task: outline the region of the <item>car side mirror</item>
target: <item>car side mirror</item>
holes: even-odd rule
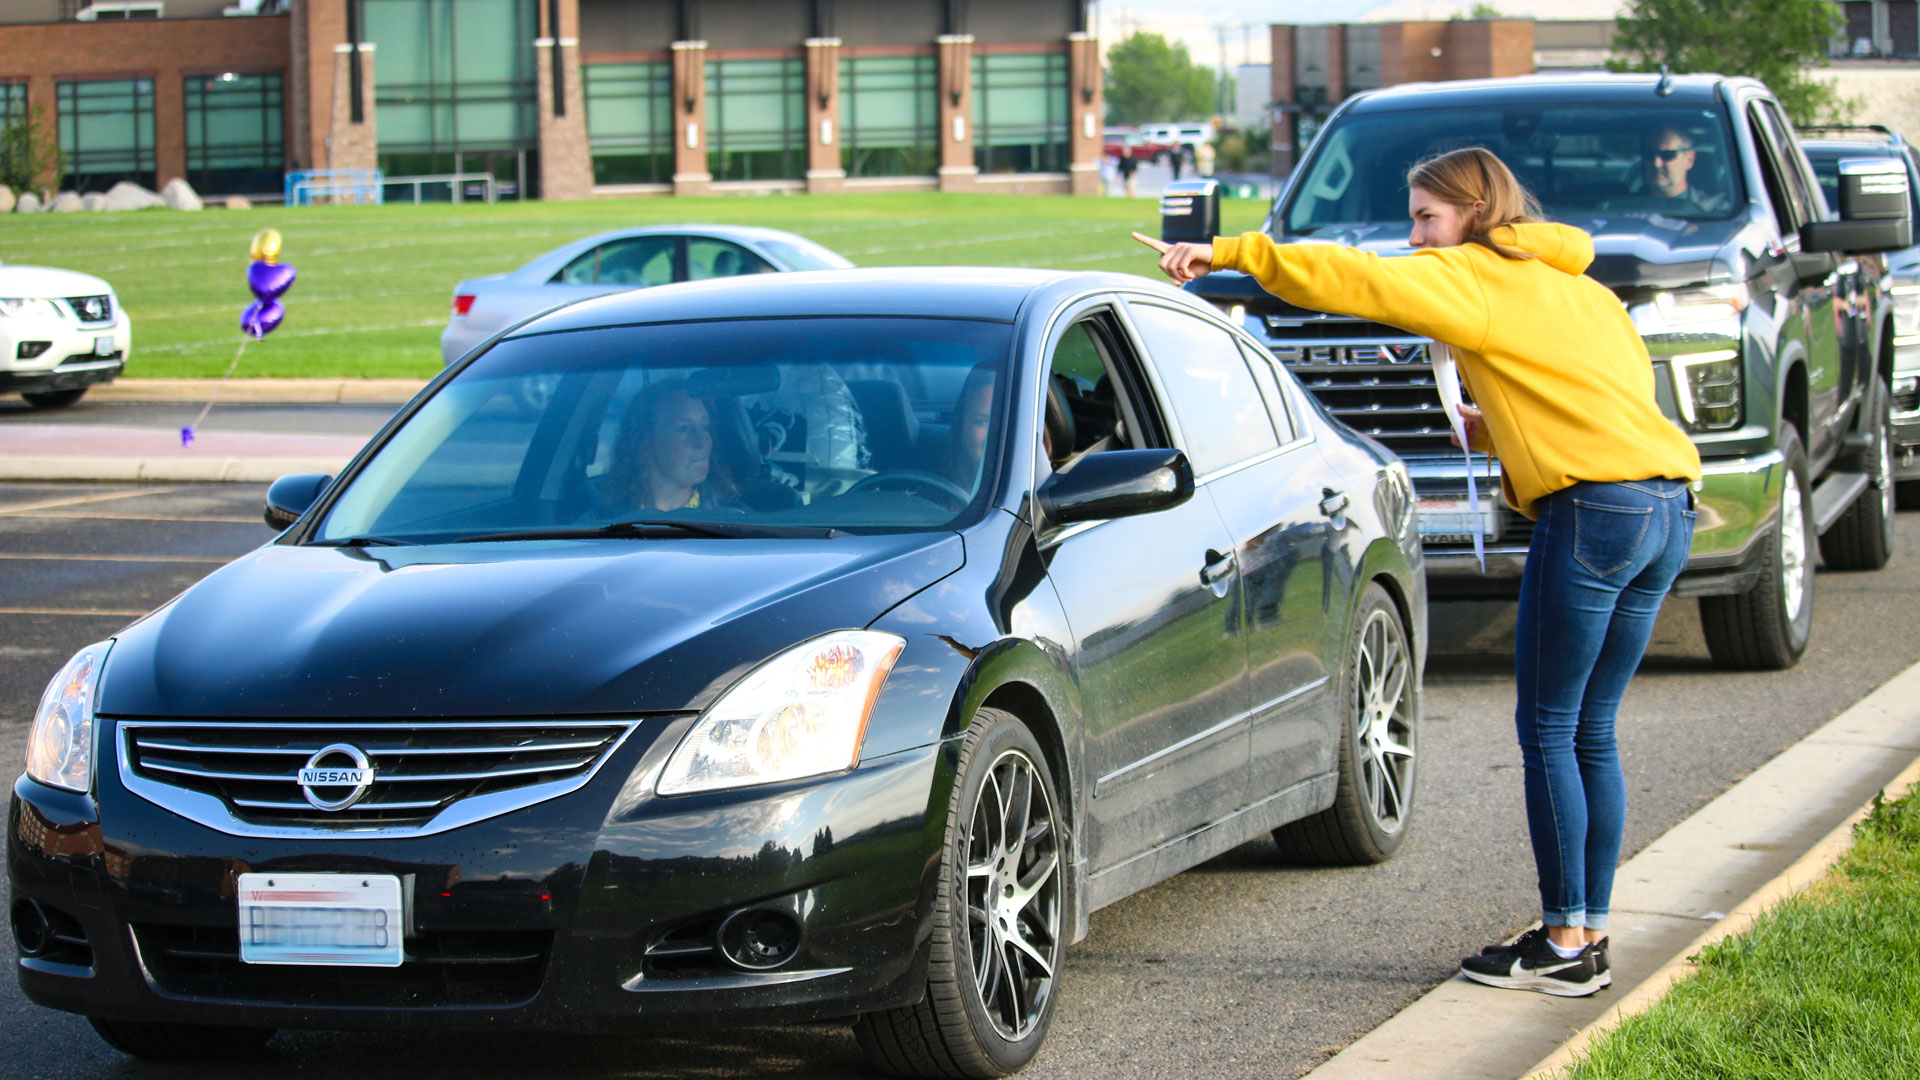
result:
[[[1867,253],[1901,250],[1913,244],[1908,177],[1902,160],[1884,159],[1847,159],[1838,163],[1839,221],[1806,223],[1800,230],[1802,252]]]
[[[329,475],[317,474],[294,474],[281,477],[272,482],[267,491],[263,516],[265,523],[276,530],[282,530],[296,522],[315,502],[333,478]]]
[[[1194,473],[1184,452],[1173,449],[1111,450],[1087,455],[1042,483],[1036,495],[1037,507],[1047,523],[1057,525],[1142,514],[1176,507],[1191,498],[1195,489]]]

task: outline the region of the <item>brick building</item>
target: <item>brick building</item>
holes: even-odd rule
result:
[[[1084,0],[273,0],[6,0],[0,7],[0,117],[34,116],[52,125],[67,156],[66,188],[101,190],[124,177],[154,188],[180,175],[205,194],[277,192],[285,169],[383,168],[389,176],[486,172],[518,195],[565,199],[612,194],[784,189],[814,191],[897,187],[1094,194],[1100,145],[1101,71]]]
[[[1271,25],[1273,121],[1273,174],[1286,175],[1321,123],[1346,96],[1359,91],[1409,82],[1512,76],[1536,71],[1533,21],[1498,19],[1331,25]]]

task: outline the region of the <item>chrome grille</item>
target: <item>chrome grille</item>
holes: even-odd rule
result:
[[[111,321],[113,317],[113,299],[111,293],[100,295],[68,297],[64,299],[79,320],[84,323],[98,323]]]
[[[1427,339],[1382,324],[1331,317],[1292,318],[1271,315],[1264,320],[1268,348],[1333,415],[1405,457],[1451,453],[1450,428],[1432,376]]]
[[[135,793],[208,826],[239,835],[284,835],[291,832],[410,834],[442,831],[559,796],[582,787],[638,721],[313,722],[142,721],[119,723],[120,772]],[[299,773],[322,750],[344,743],[362,753],[373,774],[362,798],[343,809],[327,810],[310,802]],[[325,802],[339,802],[343,786],[312,789]],[[337,764],[338,753],[324,763]]]

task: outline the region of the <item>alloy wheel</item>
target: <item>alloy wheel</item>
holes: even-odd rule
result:
[[[1808,577],[1812,570],[1803,510],[1803,497],[1798,485],[1790,474],[1785,483],[1781,505],[1780,562],[1782,578],[1782,597],[1787,618],[1795,621],[1801,613],[1808,593]]]
[[[1404,827],[1413,798],[1415,738],[1411,656],[1399,621],[1387,610],[1372,611],[1360,634],[1358,656],[1358,690],[1356,732],[1360,779],[1365,791],[1365,803],[1381,831],[1392,836]]]
[[[1008,749],[993,762],[971,810],[965,857],[965,893],[968,945],[978,999],[1001,1037],[1016,1042],[1031,1034],[1046,1013],[1061,945],[1062,858],[1055,809],[1031,759],[1018,749]]]

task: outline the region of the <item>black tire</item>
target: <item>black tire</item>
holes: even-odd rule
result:
[[[23,392],[22,397],[35,408],[48,409],[66,408],[78,402],[86,392],[84,388],[57,391]]]
[[[1812,503],[1805,454],[1795,429],[1783,428],[1779,444],[1786,457],[1787,484],[1782,487],[1782,502],[1772,533],[1765,542],[1759,581],[1746,593],[1700,598],[1699,610],[1707,646],[1716,666],[1731,670],[1782,670],[1793,666],[1805,651],[1810,637],[1813,600],[1813,538]],[[1793,530],[1788,529],[1787,508],[1792,501],[1798,501],[1800,550],[1797,564],[1788,550]],[[1796,589],[1788,579],[1795,576],[1800,579]]]
[[[1870,484],[1819,540],[1821,554],[1826,565],[1837,570],[1878,570],[1885,566],[1892,554],[1896,501],[1891,439],[1890,390],[1883,378],[1875,376],[1862,409],[1872,441],[1865,455]]]
[[[1015,716],[998,710],[981,709],[965,737],[950,798],[944,852],[940,866],[925,997],[915,1005],[863,1015],[854,1030],[870,1065],[893,1076],[997,1078],[1022,1069],[1036,1054],[1050,1026],[1069,919],[1066,886],[1068,849],[1046,756],[1032,734]],[[982,814],[987,805],[998,806],[1024,803],[1026,810],[1017,852],[1005,849],[1007,813]],[[1034,957],[993,932],[996,924],[1041,955]],[[984,964],[992,990],[982,989],[979,971]]]
[[[276,1032],[272,1028],[129,1021],[89,1018],[89,1022],[99,1036],[117,1051],[143,1059],[165,1061],[219,1060],[246,1056],[258,1051]]]
[[[1412,823],[1416,788],[1420,703],[1411,644],[1397,606],[1382,586],[1370,582],[1360,596],[1340,677],[1342,720],[1338,756],[1338,782],[1332,807],[1272,831],[1282,858],[1292,863],[1315,865],[1365,865],[1386,861],[1401,847]]]

